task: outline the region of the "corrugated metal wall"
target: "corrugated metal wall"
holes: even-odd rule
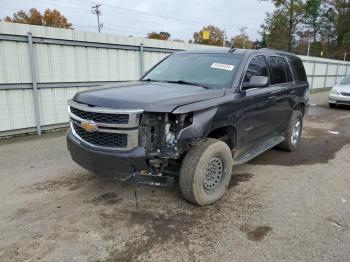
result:
[[[337,60],[328,59],[313,57],[299,56],[303,61],[306,72],[308,76],[308,80],[312,89],[323,88],[328,88],[333,86],[335,82],[339,81],[346,75],[350,75],[350,63]]]
[[[32,32],[33,40],[33,53],[37,72],[36,77],[38,84],[38,100],[41,126],[50,126],[67,122],[66,103],[75,93],[86,88],[106,82],[112,82],[138,79],[141,75],[143,70],[147,70],[160,60],[176,50],[188,50],[208,48],[214,47],[167,41],[162,41],[87,32],[0,22],[0,136],[12,132],[25,132],[29,128],[35,127],[35,116],[31,66],[28,39],[28,32]],[[344,75],[350,73],[350,65],[346,62],[302,56],[312,88],[321,88],[330,86]]]

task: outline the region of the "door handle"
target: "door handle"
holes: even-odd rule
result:
[[[277,98],[277,96],[272,96],[268,97],[270,100],[273,100]]]

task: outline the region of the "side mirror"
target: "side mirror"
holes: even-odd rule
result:
[[[243,83],[243,89],[246,90],[251,88],[260,87],[266,87],[268,84],[268,77],[264,76],[252,76],[249,82]]]

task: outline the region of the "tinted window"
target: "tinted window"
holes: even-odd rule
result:
[[[287,81],[289,82],[293,82],[293,79],[290,67],[286,61],[285,60],[285,65],[287,76]]]
[[[283,58],[281,57],[270,57],[269,59],[269,63],[271,75],[271,83],[272,85],[284,83],[288,82],[286,72],[285,66],[285,62]]]
[[[290,59],[290,63],[292,68],[295,80],[295,81],[300,82],[302,82],[307,81],[307,77],[305,71],[302,61],[298,58],[296,57],[294,57]]]
[[[159,64],[148,73],[143,79],[147,79],[157,81],[183,81],[190,82],[207,86],[211,88],[225,88],[232,82],[241,59],[241,56],[230,54],[202,54],[179,53],[170,56]]]
[[[244,83],[248,83],[249,82],[251,77],[254,76],[264,76],[268,77],[268,70],[266,62],[264,56],[257,56],[253,58],[249,64],[244,79]]]

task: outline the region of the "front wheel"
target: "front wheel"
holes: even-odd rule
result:
[[[299,111],[293,111],[291,117],[284,135],[285,140],[280,144],[276,147],[278,148],[287,151],[291,152],[297,149],[298,146],[300,142],[302,132],[303,122],[303,116],[301,112]]]
[[[181,192],[185,199],[194,204],[202,206],[210,204],[215,202],[222,198],[229,184],[232,171],[232,164],[233,164],[231,152],[229,148],[224,142],[214,139],[208,139],[200,145],[193,146],[189,152],[186,155],[183,161],[180,173],[179,183]]]

